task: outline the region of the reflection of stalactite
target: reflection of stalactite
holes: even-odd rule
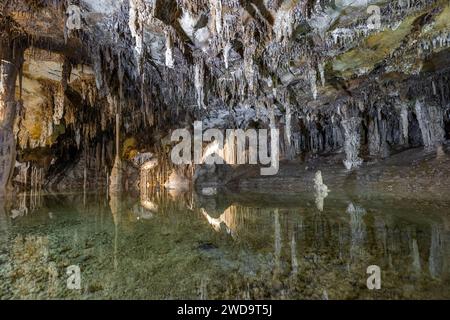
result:
[[[387,228],[385,222],[383,218],[377,216],[375,219],[375,227],[377,243],[382,245],[384,257],[386,258],[388,253],[387,238]]]
[[[429,260],[429,269],[431,277],[437,278],[441,275],[442,271],[443,261],[443,237],[441,227],[437,224],[433,224],[431,227],[431,242]]]
[[[151,160],[147,161],[140,166],[140,181],[139,185],[140,189],[140,198],[145,201],[149,197],[150,185],[151,187],[150,172],[157,166],[157,162],[154,158],[154,160]]]
[[[207,300],[208,298],[208,293],[207,288],[208,280],[202,277],[199,290],[200,292],[200,300]]]
[[[110,199],[109,204],[113,218],[114,226],[115,224],[114,245],[114,269],[117,270],[119,262],[118,261],[118,253],[119,225],[121,221],[121,201],[120,197],[114,194],[110,194]]]
[[[239,225],[238,216],[238,208],[235,206],[230,206],[221,214],[219,218],[214,218],[210,216],[204,208],[201,208],[201,212],[216,232],[220,232],[222,230],[222,226],[225,226],[226,232],[234,237],[238,234],[236,232]]]
[[[344,259],[345,237],[345,232],[344,228],[340,222],[338,225],[338,234],[339,252],[339,257],[341,260]]]
[[[274,246],[275,264],[275,274],[276,274],[281,271],[281,247],[282,249],[281,230],[280,219],[278,209],[275,209],[274,214],[274,236],[275,242]]]
[[[57,295],[58,283],[59,283],[57,267],[55,262],[50,262],[48,265],[48,288],[47,293],[49,297],[55,296]]]
[[[363,218],[366,212],[362,207],[356,206],[351,202],[348,207],[346,212],[350,215],[351,241],[350,256],[353,259],[355,259],[362,256],[363,245],[365,241],[366,235],[366,226],[364,222]]]
[[[323,247],[326,245],[326,241],[325,243],[326,238],[327,224],[328,222],[325,215],[320,214],[316,213],[313,217],[313,224],[314,230],[315,244],[318,248]]]
[[[5,206],[5,205],[4,201],[0,202],[0,247],[5,243],[7,242],[9,235],[9,222],[7,218]]]
[[[19,208],[17,209],[12,209],[11,212],[11,218],[14,219],[18,218],[19,217],[25,216],[27,215],[29,211],[27,205],[27,195],[25,192],[19,195],[20,199],[19,204]]]
[[[298,274],[298,262],[297,258],[296,249],[297,245],[295,237],[295,233],[292,234],[291,245],[291,257],[292,271],[292,275],[294,276]]]
[[[421,268],[420,255],[417,240],[413,238],[411,246],[412,261],[412,265],[413,271],[417,274],[419,274],[421,272]]]
[[[44,181],[44,179],[43,168],[38,168],[34,166],[31,168],[30,179],[30,193],[29,198],[30,202],[29,205],[29,209],[32,211],[41,206],[42,196],[42,188]]]

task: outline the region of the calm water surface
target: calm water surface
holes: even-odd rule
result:
[[[331,193],[324,201],[305,194],[289,195],[232,194],[210,197],[200,197],[194,194],[171,194],[154,192],[142,199],[130,197],[110,198],[93,194],[49,195],[38,198],[22,195],[14,208],[4,204],[0,210],[0,298],[77,299],[108,299],[112,298],[139,299],[366,299],[450,298],[450,201],[402,199],[385,196]],[[382,270],[381,290],[367,290],[367,268],[377,264]],[[79,266],[81,273],[81,290],[67,289],[67,268],[72,265]]]

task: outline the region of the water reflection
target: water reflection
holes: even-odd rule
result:
[[[201,299],[230,298],[247,299],[284,298],[329,299],[381,298],[450,298],[449,253],[449,233],[445,220],[450,206],[449,202],[403,201],[391,199],[331,193],[322,212],[318,211],[315,195],[269,195],[221,193],[205,196],[187,192],[170,194],[157,190],[137,198],[111,196],[107,199],[98,195],[86,195],[86,204],[81,200],[85,195],[43,196],[40,208],[11,220],[14,212],[0,208],[0,298],[46,298],[50,297],[71,298],[178,298]],[[65,285],[65,269],[70,265],[79,265],[83,273],[81,291],[69,291]],[[382,290],[369,292],[366,287],[366,268],[374,263],[382,269]]]
[[[443,256],[444,247],[443,240],[444,242],[441,226],[435,223],[433,223],[431,227],[431,241],[430,250],[429,265],[429,269],[430,273],[433,278],[437,278],[442,274]]]
[[[366,237],[366,227],[365,223],[363,219],[364,215],[366,215],[366,211],[362,208],[358,206],[356,206],[352,203],[350,203],[347,208],[346,212],[350,215],[351,242],[350,249],[350,256],[353,261],[364,256],[364,244]]]

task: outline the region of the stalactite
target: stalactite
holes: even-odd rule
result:
[[[109,187],[109,194],[119,194],[122,190],[122,164],[120,156],[120,114],[116,112],[115,140],[116,146],[116,153],[113,167],[111,173]]]
[[[253,28],[249,28],[246,32],[244,40],[245,40],[244,51],[244,62],[243,60],[244,68],[244,72],[245,78],[247,82],[249,92],[254,94],[255,88],[255,79],[256,75],[254,61],[254,55],[256,48],[253,32]]]
[[[409,127],[408,112],[408,106],[404,104],[401,106],[400,115],[400,123],[401,131],[402,143],[404,144],[408,144]]]
[[[173,48],[172,38],[171,36],[167,31],[166,33],[166,42],[165,61],[165,65],[170,68],[174,68]]]
[[[143,50],[143,21],[140,16],[139,1],[137,0],[129,0],[129,19],[128,23],[132,36],[136,42],[134,47],[136,55],[136,59],[139,63]]]
[[[290,38],[293,32],[294,14],[291,8],[280,8],[277,12],[275,18],[275,22],[273,28],[275,35],[275,41],[279,42],[284,40],[285,44]]]
[[[229,67],[229,59],[230,51],[232,48],[231,43],[227,42],[225,46],[223,51],[223,55],[225,67],[227,70]]]
[[[222,32],[222,0],[210,0],[210,5],[216,34],[220,35]]]
[[[442,109],[436,106],[431,104],[425,107],[423,100],[417,99],[415,103],[415,111],[420,128],[423,142],[424,146],[428,148],[433,147],[437,144],[443,141],[445,135]]]
[[[325,74],[324,65],[323,63],[319,63],[318,66],[320,78],[322,87],[324,87],[326,83]]]
[[[291,123],[292,120],[291,107],[289,103],[287,103],[286,106],[285,125],[286,143],[287,155],[289,159],[292,158],[293,154],[292,149],[292,139],[291,141],[292,136]]]
[[[352,119],[343,120],[342,125],[344,129],[344,133],[345,141],[344,148],[346,156],[346,159],[344,160],[344,164],[347,169],[348,170],[359,167],[362,163],[362,159],[359,158],[360,142],[360,131],[359,133],[361,122],[359,118],[350,118]]]
[[[309,71],[309,83],[310,81],[311,90],[314,100],[316,100],[318,95],[317,82],[317,73],[315,69],[313,68],[312,67]]]
[[[203,60],[200,59],[195,65],[195,71],[194,69],[195,75],[194,74],[195,80],[195,87],[197,94],[197,103],[199,108],[206,108],[204,100],[205,99],[204,88],[204,76],[205,78],[204,69],[204,65]]]

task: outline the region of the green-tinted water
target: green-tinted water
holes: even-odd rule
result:
[[[325,200],[323,211],[319,210],[315,199],[307,195],[293,195],[287,196],[240,194],[201,199],[191,194],[177,195],[155,194],[142,201],[130,197],[109,199],[96,195],[47,195],[37,200],[29,197],[23,198],[22,211],[0,208],[0,298],[56,298],[107,299],[111,298],[170,299],[184,298],[191,299],[237,298],[242,299],[309,299],[450,298],[450,201],[445,201],[384,198],[331,193]],[[381,267],[381,290],[367,289],[367,268],[370,264]],[[67,268],[74,265],[81,269],[81,291],[67,288]],[[30,200],[35,209],[30,210]]]

